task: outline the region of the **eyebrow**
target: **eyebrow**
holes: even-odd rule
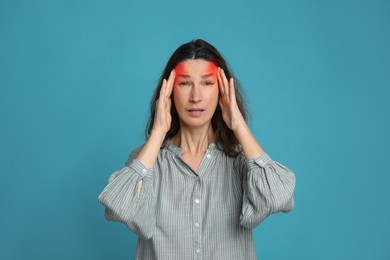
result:
[[[215,76],[215,73],[209,73],[211,74],[202,75],[201,78],[207,78],[211,76]],[[179,74],[177,75],[178,77],[191,78],[191,76],[186,74]]]
[[[179,77],[190,78],[190,76],[185,74],[178,74],[177,76]]]
[[[211,74],[207,74],[200,77],[205,78],[207,78],[211,76],[214,76],[216,74],[214,73],[209,73]]]

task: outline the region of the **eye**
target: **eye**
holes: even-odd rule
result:
[[[214,82],[212,81],[206,81],[204,84],[204,85],[209,86],[214,85]]]
[[[188,81],[182,81],[184,82],[179,82],[179,85],[182,86],[189,86],[190,84],[190,82]]]

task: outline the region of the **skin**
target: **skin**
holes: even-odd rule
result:
[[[211,124],[211,120],[219,101],[218,76],[218,68],[214,63],[199,59],[195,60],[187,60],[178,64],[175,70],[176,74],[173,90],[173,100],[179,116],[180,124],[180,132],[172,139],[172,143],[183,148],[182,159],[195,171],[196,171],[209,144],[215,141],[214,132]],[[192,113],[191,109],[200,109],[201,112]]]
[[[209,144],[215,142],[215,137],[211,123],[211,119],[217,105],[221,107],[223,119],[227,125],[234,133],[241,147],[246,158],[251,159],[256,158],[264,152],[247,125],[237,105],[234,87],[234,82],[233,78],[227,79],[223,70],[212,63],[201,59],[183,61],[171,72],[168,79],[164,79],[160,92],[160,97],[157,102],[155,119],[152,131],[148,139],[139,154],[137,158],[147,168],[153,168],[166,134],[170,127],[172,119],[170,113],[172,102],[174,102],[180,121],[180,130],[177,134],[171,141],[174,145],[183,148],[182,159],[196,172]],[[191,113],[191,108],[201,108],[203,112],[195,112]],[[142,181],[140,181],[138,188],[138,195],[142,188]]]
[[[218,68],[214,63],[203,60],[188,60],[178,64],[175,70],[176,73],[173,91],[173,100],[179,116],[181,129],[186,128],[190,131],[203,128],[204,126],[209,125],[218,103],[219,94],[217,78],[218,74]],[[196,113],[200,116],[192,116],[189,110],[192,109],[201,109],[202,112]]]

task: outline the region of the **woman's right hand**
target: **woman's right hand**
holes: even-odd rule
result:
[[[173,89],[175,77],[175,70],[172,70],[168,79],[169,80],[163,79],[162,86],[160,92],[159,98],[157,101],[153,127],[153,131],[158,131],[166,134],[169,130],[171,126],[172,117],[170,112],[172,103],[171,96]]]
[[[175,76],[175,72],[176,71],[172,70],[168,79],[169,80],[164,79],[161,88],[159,98],[156,102],[156,107],[153,128],[149,137],[137,157],[138,160],[147,168],[153,168],[159,153],[166,134],[169,130],[171,126],[172,117],[170,112],[171,108],[171,94],[172,94]],[[142,187],[142,181],[140,181],[138,188],[138,194],[140,194]]]

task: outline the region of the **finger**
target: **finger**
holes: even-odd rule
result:
[[[224,110],[224,106],[222,98],[220,98],[219,101],[219,105],[221,109],[222,113]]]
[[[159,97],[164,97],[165,95],[166,85],[166,81],[167,83],[166,79],[163,79],[162,85],[160,90]]]
[[[225,91],[223,85],[222,74],[221,76],[222,71],[220,70],[222,70],[219,66],[218,68],[218,75],[217,80],[218,78],[218,84],[221,95],[223,98],[225,95]]]
[[[166,87],[165,97],[169,98],[171,95],[173,88],[175,77],[175,72],[174,68],[171,72],[167,82]]]
[[[170,98],[169,100],[168,98],[167,105],[166,109],[168,113],[170,113],[171,105],[172,102]]]
[[[159,97],[156,101],[155,106],[156,106],[155,115],[157,115],[157,111],[159,111],[161,109],[162,105],[160,101],[160,99]]]
[[[235,100],[236,97],[235,94],[234,79],[232,78],[230,78],[229,83],[230,96],[230,100],[233,100],[231,101]]]
[[[228,81],[223,69],[221,69],[222,75],[220,76],[222,76],[224,91],[227,99],[230,100],[230,96],[229,85]]]

